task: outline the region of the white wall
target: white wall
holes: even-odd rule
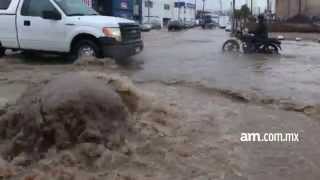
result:
[[[155,19],[160,19],[162,22],[163,18],[168,18],[172,19],[174,15],[174,0],[152,0],[153,4],[153,6],[154,7],[150,8],[150,20]],[[142,10],[143,22],[148,22],[148,9],[149,8],[145,7],[145,1],[147,0],[141,0],[143,1],[142,6]],[[167,4],[171,7],[170,8],[169,10],[164,9],[164,5]],[[154,18],[157,17],[159,18]]]
[[[178,19],[179,13],[177,12],[179,12],[178,8],[174,8],[174,3],[177,2],[183,1],[187,3],[191,3],[194,4],[194,0],[152,0],[153,4],[153,6],[150,10],[150,20],[155,19],[160,19],[162,22],[163,18],[175,19]],[[193,8],[189,8],[185,7],[187,8],[181,8],[180,11],[180,19],[183,20],[194,20],[195,18],[195,11]],[[145,7],[145,1],[147,0],[142,0],[142,14],[143,18],[142,22],[148,22],[148,9],[149,8]],[[170,5],[170,9],[165,11],[164,7],[165,3]],[[153,16],[157,17],[159,18],[153,18],[155,17]]]
[[[180,19],[183,20],[194,20],[195,18],[195,10],[194,8],[190,8],[186,7],[187,8],[180,8]],[[178,8],[174,8],[174,19],[178,19],[179,17],[179,10]],[[178,2],[185,2],[186,4],[189,3],[194,4],[195,1],[193,0],[175,0]],[[199,0],[198,1],[199,3]]]

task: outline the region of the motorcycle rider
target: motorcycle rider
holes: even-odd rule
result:
[[[257,26],[254,30],[249,32],[249,33],[254,35],[255,36],[251,36],[250,41],[255,47],[255,49],[259,49],[263,43],[263,42],[267,41],[268,37],[268,29],[267,25],[265,21],[264,15],[260,14],[258,17],[258,22]]]
[[[263,40],[268,39],[268,29],[267,25],[265,21],[264,14],[263,16],[262,14],[258,16],[258,25],[256,29],[252,33],[256,36],[254,37],[258,40]]]
[[[237,32],[236,37],[238,39],[241,41],[241,44],[236,40],[232,39],[225,42],[223,46],[223,51],[239,51],[241,45],[242,44],[243,49],[244,53],[266,53],[271,54],[278,53],[279,49],[281,49],[281,43],[279,40],[270,38],[268,36],[268,29],[267,24],[263,15],[259,15],[258,18],[258,22],[256,28],[252,31],[251,29],[247,35],[248,30],[244,33],[241,31]],[[250,21],[249,25],[253,24]],[[252,26],[248,26],[249,29]]]

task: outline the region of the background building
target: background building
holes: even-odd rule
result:
[[[196,14],[197,13],[196,9],[196,5],[193,3],[196,1],[192,0],[176,0],[174,4],[174,19],[179,19],[185,21],[195,20]]]
[[[142,0],[142,22],[158,21],[162,23],[161,24],[165,25],[173,18],[174,0]]]
[[[121,17],[129,19],[134,19],[134,0],[83,0],[84,3],[98,11],[100,14],[104,15]]]
[[[93,7],[93,0],[83,0],[84,3],[90,7]]]
[[[157,21],[163,26],[167,25],[170,20],[179,20],[186,21],[195,20],[196,12],[196,5],[194,4],[195,0],[83,0],[88,6],[93,8],[103,15],[122,17],[129,19],[132,19],[138,22],[144,23]]]
[[[167,23],[171,20],[177,20],[179,19],[185,21],[194,20],[195,18],[195,12],[196,14],[194,0],[142,0],[142,22],[157,21],[161,22],[163,26],[167,25]]]
[[[133,16],[134,20],[141,23],[142,19],[142,0],[133,0]]]
[[[320,0],[277,0],[276,3],[276,15],[281,19],[285,20],[296,16],[300,14],[301,15],[311,17],[320,16]]]

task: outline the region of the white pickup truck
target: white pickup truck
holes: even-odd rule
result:
[[[4,55],[6,49],[29,51],[36,51],[63,54],[74,60],[81,56],[94,56],[99,58],[110,57],[117,59],[123,59],[136,54],[143,50],[143,43],[141,39],[141,33],[139,25],[130,20],[107,16],[102,16],[92,9],[88,7],[80,0],[0,0],[0,57]]]

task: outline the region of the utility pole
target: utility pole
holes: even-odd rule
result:
[[[202,13],[202,18],[204,24],[205,18],[205,0],[203,0],[203,4]]]
[[[184,20],[183,21],[185,25],[186,22],[186,4],[184,7]]]
[[[205,9],[205,1],[207,0],[203,0],[203,13]]]
[[[195,21],[197,18],[197,0],[195,0],[194,4],[195,12]]]
[[[179,4],[178,11],[178,20],[182,19],[180,18],[180,14],[181,8]]]
[[[270,0],[267,0],[267,20],[269,21],[271,18],[272,12],[271,11],[271,7]],[[260,14],[260,13],[259,12],[259,14]]]
[[[220,11],[218,20],[219,26],[221,23],[221,21],[220,21],[222,14],[224,17],[223,9],[222,0],[220,0]]]
[[[150,10],[151,6],[150,8],[151,4],[151,0],[147,0],[148,6],[147,5],[148,9],[148,23],[150,23]]]
[[[253,14],[253,0],[251,0],[251,14]]]
[[[232,32],[235,33],[235,6],[236,8],[235,3],[237,1],[234,0],[232,2]]]

